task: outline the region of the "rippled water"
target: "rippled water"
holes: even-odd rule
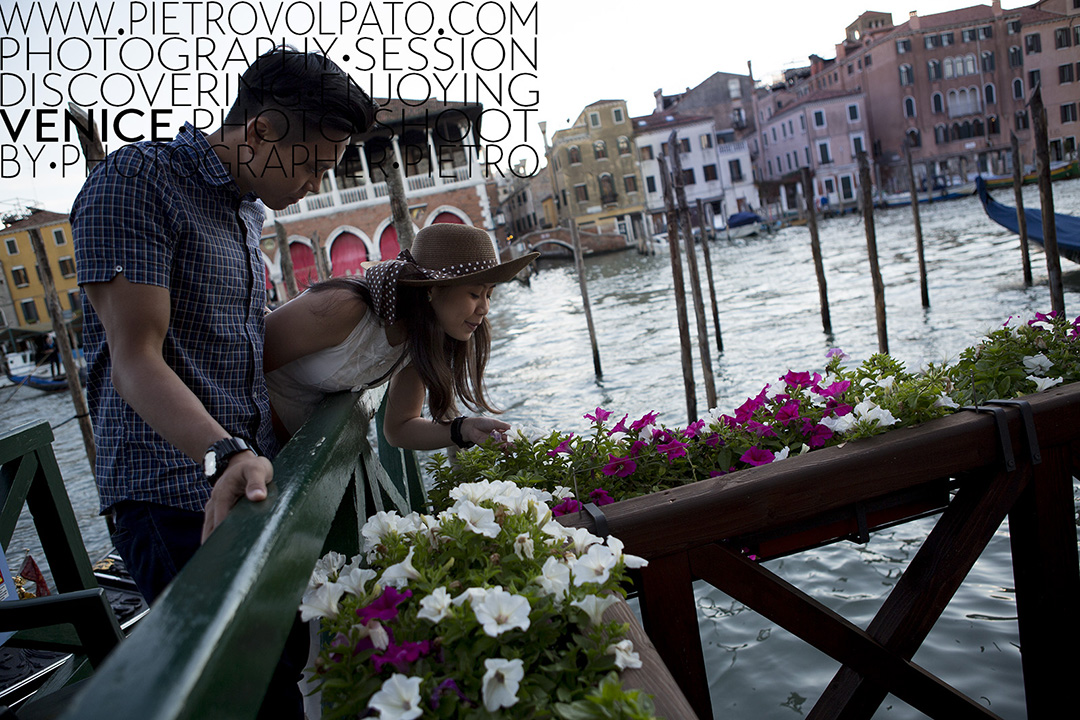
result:
[[[634,416],[656,410],[667,425],[681,425],[687,421],[669,257],[665,254],[645,258],[629,252],[586,260],[586,272],[604,377],[596,380],[576,276],[571,265],[545,263],[529,286],[511,284],[498,289],[491,317],[495,339],[487,378],[492,397],[513,424],[531,430],[587,430],[583,413],[598,406]],[[817,287],[806,228],[791,227],[770,236],[710,245],[725,351],[719,356],[711,339],[719,409],[729,411],[787,370],[821,369],[827,349],[838,346],[858,361],[877,351],[876,324],[862,218],[848,216],[823,221],[820,228],[833,330],[831,337],[822,333]],[[1023,286],[1018,239],[986,218],[976,198],[920,207],[932,307],[922,309],[910,207],[875,213],[881,269],[885,285],[889,350],[911,367],[951,358],[1009,316],[1050,310],[1044,256],[1033,248],[1034,287]],[[806,713],[837,669],[836,663],[718,591],[700,583],[695,590],[717,717],[784,718]],[[1025,718],[1007,525],[1000,530],[914,659],[1004,717]],[[840,544],[768,563],[780,575],[860,626],[867,624],[933,525],[930,519],[876,533],[867,545]],[[74,421],[58,429],[56,448],[91,558],[102,554],[110,547]],[[67,395],[45,396],[30,390],[0,389],[0,431],[41,416],[55,423],[74,415]],[[1080,179],[1054,184],[1057,211],[1080,216]],[[1080,266],[1062,260],[1067,312],[1080,315]],[[881,717],[918,718],[922,715],[890,696],[877,715]],[[24,518],[9,550],[37,547]],[[708,409],[693,336],[699,414]],[[1025,188],[1025,205],[1038,207],[1037,188]],[[1012,204],[1011,192],[998,192],[999,200]]]

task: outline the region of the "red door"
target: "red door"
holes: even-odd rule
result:
[[[297,242],[292,242],[289,247],[294,270],[294,276],[296,280],[298,290],[302,290],[315,283],[318,277],[314,254],[310,246]]]
[[[354,234],[346,232],[338,236],[334,241],[331,247],[330,254],[333,277],[340,277],[348,275],[363,275],[363,270],[360,264],[368,259],[367,248],[361,239]]]

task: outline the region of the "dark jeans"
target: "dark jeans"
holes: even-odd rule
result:
[[[204,513],[184,510],[146,502],[123,501],[114,506],[112,540],[117,551],[124,560],[128,571],[148,603],[152,603],[200,547]],[[304,719],[303,698],[298,686],[308,656],[309,642],[308,626],[297,616],[269,685],[258,716],[262,720],[293,718]]]

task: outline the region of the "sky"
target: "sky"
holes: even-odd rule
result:
[[[478,98],[485,105],[484,144],[500,146],[490,154],[525,160],[530,172],[542,164],[543,147],[537,123],[546,120],[548,137],[571,124],[585,106],[599,99],[625,99],[631,116],[649,114],[654,108],[654,90],[672,94],[698,84],[717,71],[745,73],[750,60],[755,79],[770,78],[787,68],[807,65],[810,53],[832,58],[846,26],[867,10],[891,12],[895,25],[906,21],[910,10],[926,15],[976,4],[959,0],[911,0],[907,3],[836,0],[815,5],[811,13],[802,0],[703,3],[699,0],[599,2],[595,0],[408,0],[392,5],[389,0],[322,0],[321,25],[302,36],[289,34],[279,8],[301,29],[310,21],[315,0],[220,0],[225,28],[232,17],[237,30],[253,29],[244,36],[207,30],[204,1],[166,3],[162,0],[127,3],[131,10],[117,10],[105,33],[96,24],[89,33],[72,25],[65,34],[54,22],[47,33],[35,4],[49,16],[56,4],[64,15],[76,4],[68,0],[0,0],[5,18],[17,8],[32,19],[27,31],[12,29],[0,43],[0,109],[8,112],[0,126],[0,213],[14,199],[35,201],[51,211],[67,212],[82,182],[72,150],[51,139],[63,130],[45,127],[43,144],[34,139],[36,110],[56,109],[58,95],[46,86],[72,87],[86,98],[100,97],[114,115],[125,108],[143,108],[144,116],[129,115],[121,124],[127,135],[150,134],[149,109],[166,110],[172,120],[191,113],[196,97],[193,68],[177,86],[166,84],[152,103],[135,99],[121,107],[127,89],[140,79],[151,89],[186,52],[189,60],[202,50],[207,64],[220,68],[218,88],[204,96],[227,106],[224,67],[229,64],[235,77],[258,52],[258,37],[323,49],[365,87],[383,96],[388,85],[414,97],[432,87],[432,96],[456,99],[481,76],[490,87],[503,83],[503,114],[487,96]],[[117,63],[120,42],[128,42],[127,66],[148,66],[136,72]],[[16,138],[12,131],[27,108],[34,111]],[[336,23],[355,8],[355,17],[339,32]],[[29,83],[39,90],[33,102],[28,93],[19,91]],[[75,9],[89,13],[95,0],[87,0]],[[101,11],[123,5],[99,1]],[[1029,4],[1005,0],[1006,9]],[[132,13],[144,13],[148,16],[132,23]],[[122,143],[114,138],[109,151]]]

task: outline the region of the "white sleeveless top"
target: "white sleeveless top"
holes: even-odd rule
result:
[[[390,345],[384,329],[370,307],[350,334],[342,343],[296,359],[266,375],[266,381],[272,406],[285,427],[291,433],[295,433],[328,394],[344,391],[360,392],[389,380],[389,372],[405,350],[404,344],[395,347]]]

